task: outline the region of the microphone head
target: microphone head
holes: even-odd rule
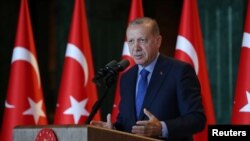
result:
[[[126,59],[125,59],[121,60],[121,61],[117,63],[117,65],[120,71],[121,71],[127,68],[129,65],[130,64],[128,60]]]
[[[106,68],[107,66],[107,68],[115,66],[117,63],[117,61],[116,60],[112,60],[112,61],[105,65]]]
[[[111,61],[107,64],[106,63],[105,67],[101,68],[97,71],[97,73],[93,79],[94,82],[98,85],[100,85],[101,81],[100,83],[101,80],[99,80],[106,76],[109,70],[113,68],[112,67],[116,66],[117,65],[117,61],[115,60],[113,60]]]

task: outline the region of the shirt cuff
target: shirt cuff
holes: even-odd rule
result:
[[[162,130],[162,137],[164,138],[168,138],[168,129],[165,122],[161,121],[160,124],[161,122]]]

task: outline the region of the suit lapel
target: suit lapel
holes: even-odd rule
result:
[[[162,84],[164,79],[166,79],[167,73],[170,68],[170,64],[168,63],[167,59],[160,55],[155,66],[151,79],[149,83],[149,84],[146,95],[144,99],[143,106],[144,108],[149,109],[150,106],[155,98],[158,94],[158,90],[159,90]],[[140,120],[144,118],[145,114],[143,112],[143,107],[140,115],[139,117],[139,121]]]
[[[129,114],[133,115],[131,120],[134,121],[136,121],[137,117],[136,118],[135,103],[135,97],[136,93],[135,95],[136,86],[137,76],[138,68],[136,65],[131,71],[131,76],[133,77],[128,77],[132,79],[128,79],[127,85],[128,87],[127,92],[128,90],[128,100],[127,98],[128,102],[129,103],[130,103],[129,107],[132,109],[128,110],[133,112]]]

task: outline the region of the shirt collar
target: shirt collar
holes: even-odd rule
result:
[[[138,65],[139,69],[138,73],[143,69],[145,69],[151,73],[152,73],[158,58],[160,53],[158,51],[157,55],[153,61],[148,65],[145,67],[140,66],[142,65]]]

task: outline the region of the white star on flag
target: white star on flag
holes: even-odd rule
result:
[[[35,102],[30,98],[28,98],[29,103],[30,107],[30,108],[23,112],[23,115],[33,115],[35,122],[37,125],[40,116],[45,117],[45,114],[43,110],[42,109],[42,103],[43,103],[41,99],[39,102],[35,103],[37,102]]]
[[[89,114],[85,107],[86,107],[87,101],[88,99],[87,98],[79,102],[72,96],[70,96],[70,99],[71,107],[64,111],[64,114],[73,115],[75,125],[76,124],[79,122],[81,115],[84,116],[88,116]]]
[[[247,100],[248,102],[245,106],[240,109],[240,112],[250,112],[250,94],[247,90],[246,92]]]

